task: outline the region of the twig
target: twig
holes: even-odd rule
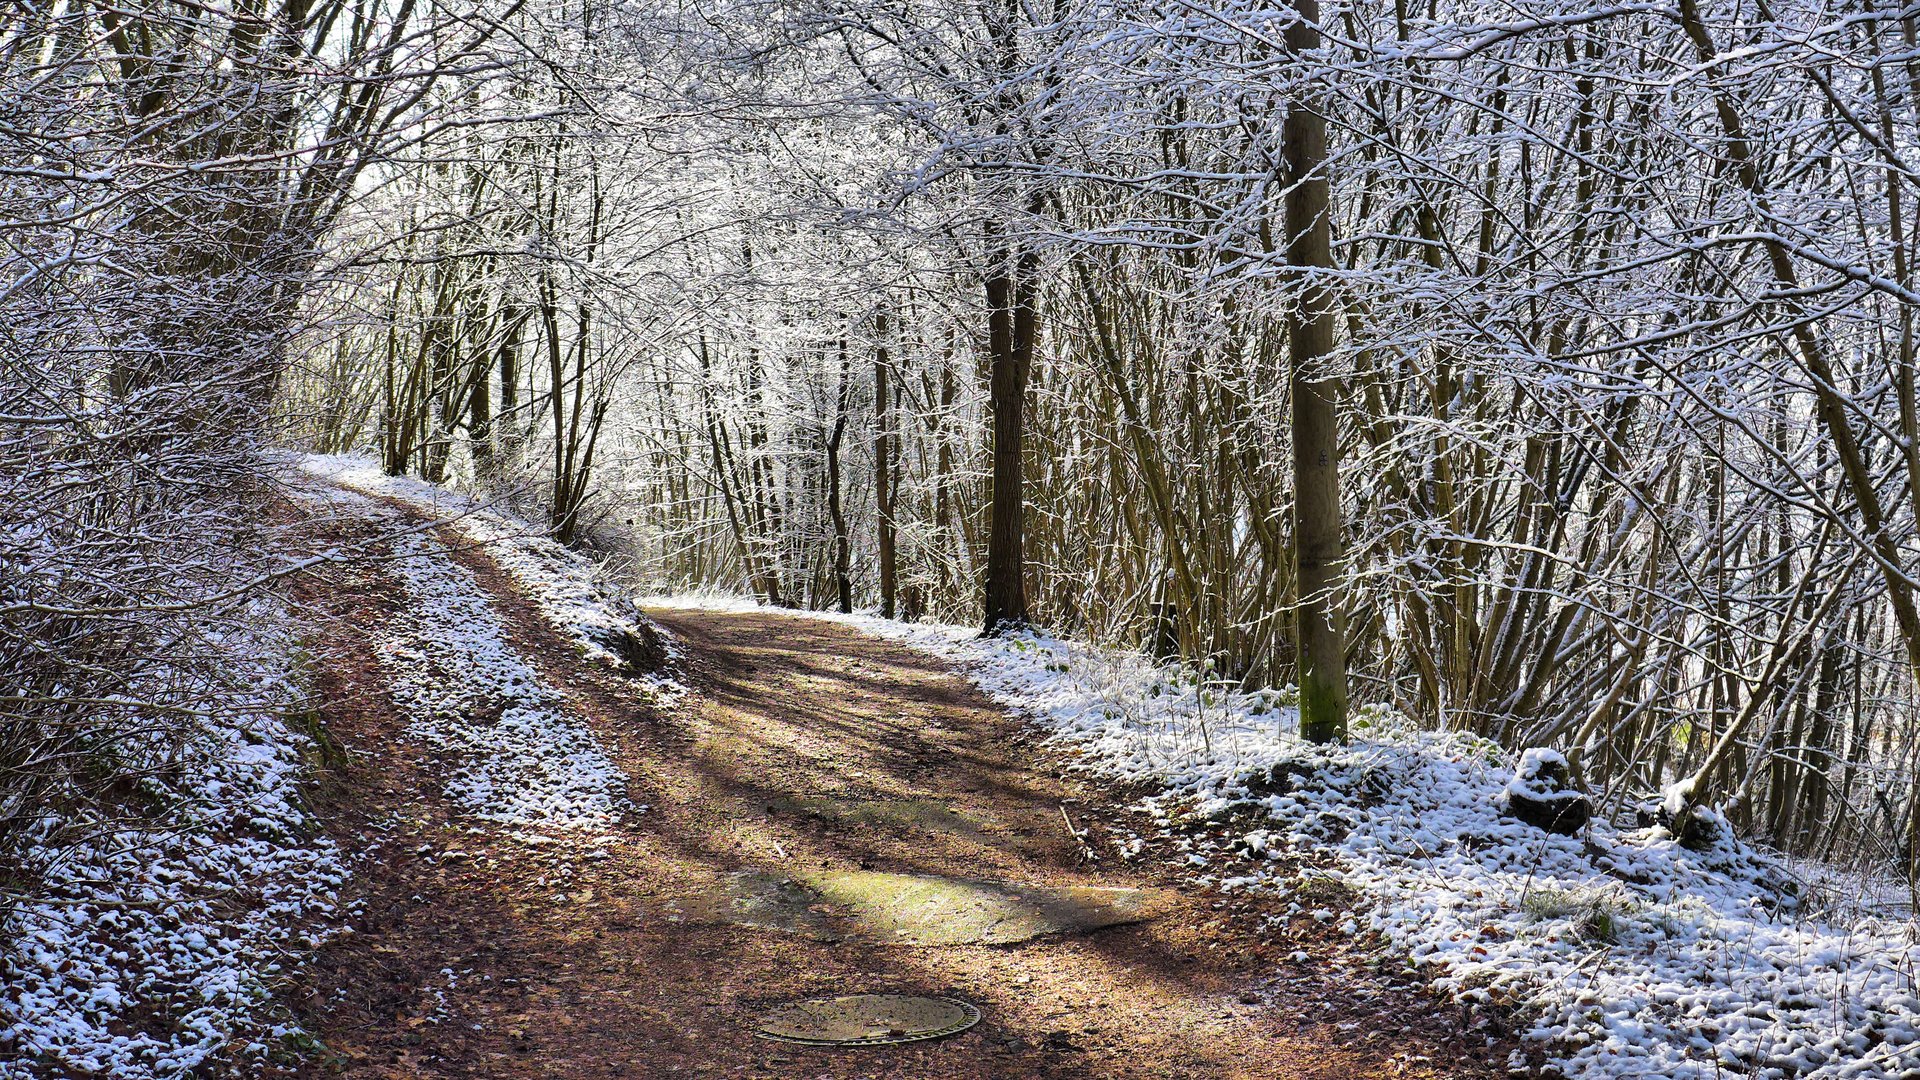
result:
[[[1059,807],[1063,820],[1069,833],[1080,846],[1082,862],[1098,862],[1097,854],[1089,842],[1086,833],[1076,829],[1071,820],[1064,803],[1060,803]]]

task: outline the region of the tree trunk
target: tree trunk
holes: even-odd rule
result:
[[[838,608],[842,614],[851,614],[853,609],[852,587],[850,573],[850,543],[848,522],[843,509],[840,454],[848,422],[848,402],[850,387],[850,366],[847,342],[843,340],[839,343],[840,369],[834,421],[830,434],[824,440],[828,505],[834,540],[832,570]]]
[[[992,479],[983,630],[992,635],[1027,624],[1028,618],[1024,577],[1023,478],[1024,401],[1036,331],[1031,278],[1033,270],[1031,255],[1013,253],[1011,245],[999,244],[991,253],[984,283],[989,317],[989,405],[992,433]]]
[[[1283,129],[1283,154],[1290,186],[1284,202],[1288,264],[1301,269],[1299,302],[1288,314],[1294,498],[1294,546],[1298,595],[1295,613],[1302,736],[1313,742],[1341,741],[1347,732],[1344,607],[1335,591],[1341,583],[1344,549],[1338,472],[1339,442],[1335,408],[1336,382],[1322,367],[1333,350],[1335,315],[1324,273],[1333,267],[1330,249],[1329,185],[1322,172],[1327,155],[1326,120],[1302,101],[1290,105]],[[1290,51],[1301,58],[1320,47],[1318,0],[1299,0],[1299,18],[1285,33]]]
[[[893,479],[893,440],[890,428],[891,360],[886,342],[888,327],[887,318],[883,310],[875,318],[876,347],[874,368],[875,478],[877,542],[879,563],[878,574],[882,618],[895,617],[897,576],[896,536]]]

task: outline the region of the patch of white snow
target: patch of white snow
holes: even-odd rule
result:
[[[0,918],[0,1079],[97,1076],[128,1080],[182,1077],[257,1066],[280,1038],[296,1035],[272,993],[319,942],[345,874],[336,849],[307,818],[299,797],[308,740],[288,726],[281,712],[297,696],[282,658],[294,651],[281,610],[263,599],[254,605],[252,638],[225,631],[237,686],[230,707],[214,715],[169,719],[166,729],[186,732],[182,739],[125,744],[125,768],[144,773],[135,801],[147,809],[109,815],[101,808],[49,807],[9,856],[18,860],[19,879],[33,882],[29,895],[12,897]],[[125,729],[156,724],[129,708]]]
[[[671,676],[680,647],[665,631],[650,624],[618,587],[606,580],[591,560],[548,537],[542,530],[497,507],[419,479],[387,476],[372,459],[355,455],[306,455],[296,460],[303,473],[362,495],[391,498],[436,519],[461,538],[483,546],[539,611],[545,621],[567,638],[589,659],[615,668],[630,669],[629,660],[619,652],[623,643],[657,635],[665,651],[667,663],[665,671],[628,671],[663,697],[673,697],[684,690]]]

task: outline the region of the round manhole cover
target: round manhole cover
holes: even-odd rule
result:
[[[792,1002],[774,1009],[760,1020],[753,1033],[762,1038],[812,1045],[878,1045],[937,1038],[964,1031],[980,1021],[979,1009],[958,999],[886,994],[862,994]]]

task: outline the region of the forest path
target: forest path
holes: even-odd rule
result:
[[[1172,886],[1155,858],[1129,864],[1118,851],[1138,819],[1103,808],[1101,794],[1069,776],[1024,726],[934,659],[840,626],[788,615],[653,611],[685,646],[691,693],[673,704],[656,703],[633,682],[586,662],[544,622],[485,552],[440,536],[502,619],[510,645],[568,697],[622,773],[635,811],[599,834],[544,836],[476,821],[441,790],[447,762],[407,734],[369,630],[404,603],[376,562],[338,569],[306,597],[322,618],[324,722],[347,751],[319,795],[319,811],[346,848],[356,851],[354,933],[327,946],[296,997],[299,1020],[327,1049],[305,1073],[361,1077],[646,1078],[669,1076],[854,1077],[1350,1077],[1495,1075],[1487,1051],[1461,1052],[1451,1016],[1409,988],[1302,955],[1290,966],[1275,951],[1289,949],[1244,898],[1184,892],[1145,922],[1004,945],[910,946],[834,941],[703,918],[741,871],[777,879],[831,870],[949,875],[1045,885]],[[956,995],[980,1006],[981,1024],[943,1041],[827,1050],[754,1039],[754,1018],[784,1000],[861,991]]]

